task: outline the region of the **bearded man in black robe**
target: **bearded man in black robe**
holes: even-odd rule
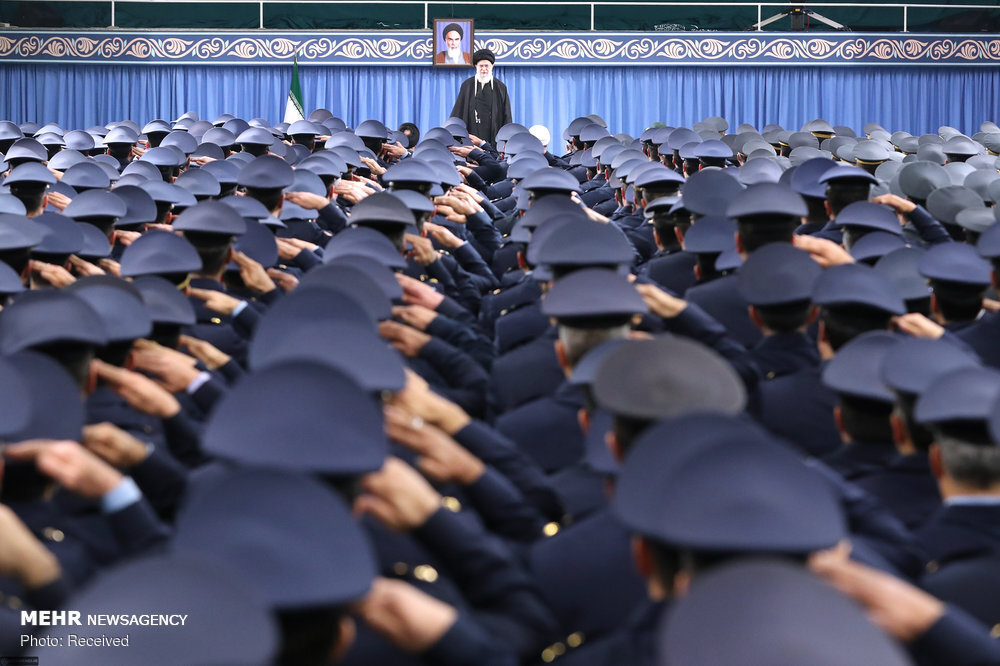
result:
[[[473,55],[473,62],[476,68],[476,75],[464,81],[450,116],[462,118],[466,123],[470,134],[487,141],[493,142],[499,129],[512,121],[510,101],[505,84],[492,76],[495,59],[494,53],[487,49],[480,49]]]

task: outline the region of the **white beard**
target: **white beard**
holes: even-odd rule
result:
[[[476,78],[477,82],[482,86],[489,84],[493,79],[492,74],[488,74],[484,76],[477,73]]]
[[[453,50],[448,48],[446,58],[446,62],[451,63],[460,64],[464,64],[464,59],[462,50],[459,48]]]

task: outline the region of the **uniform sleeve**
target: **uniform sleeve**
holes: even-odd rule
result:
[[[444,666],[517,666],[519,662],[515,655],[508,651],[494,640],[474,621],[466,614],[460,614],[455,623],[432,647],[422,654],[426,663]]]
[[[917,664],[921,666],[939,666],[945,664],[949,666],[994,666],[1000,664],[1000,642],[990,637],[989,629],[962,611],[949,605],[944,615],[924,634],[910,644],[909,649]]]
[[[472,235],[471,241],[481,258],[486,262],[490,262],[495,252],[500,246],[502,239],[500,233],[493,224],[491,219],[484,210],[467,216],[466,228]]]
[[[497,640],[521,656],[531,655],[546,644],[554,634],[554,620],[533,580],[518,562],[508,547],[498,538],[487,533],[476,516],[468,512],[456,513],[442,507],[422,526],[413,535],[444,564],[450,576],[459,586],[465,599],[473,609],[473,618]]]
[[[478,335],[472,327],[460,323],[440,313],[428,326],[426,332],[433,336],[441,339],[455,347],[464,350],[480,364],[485,370],[490,368],[495,355],[492,342]]]
[[[520,491],[505,477],[492,467],[487,466],[482,476],[473,483],[463,488],[466,496],[489,530],[502,537],[522,542],[532,542],[542,537],[545,521],[537,508],[527,503]]]
[[[529,502],[533,504],[548,520],[561,520],[564,511],[558,496],[540,467],[510,441],[482,422],[474,420],[454,435],[455,440],[485,462],[499,471],[516,486]]]
[[[490,379],[485,370],[465,353],[438,339],[432,338],[420,352],[419,357],[432,365],[448,384],[447,397],[457,403],[466,411],[473,414],[482,414],[485,408],[487,386]]]
[[[332,202],[330,204],[318,210],[317,224],[321,228],[334,234],[338,233],[346,227],[347,223],[346,215],[336,203]]]
[[[169,536],[169,532],[164,524],[160,522],[155,513],[145,498],[140,496],[138,500],[118,510],[106,515],[110,527],[121,549],[121,554],[126,557],[141,554],[165,543]]]
[[[917,231],[921,239],[929,245],[934,245],[953,241],[951,237],[940,222],[935,218],[924,208],[918,205],[908,216],[909,221]]]
[[[148,456],[140,463],[129,469],[129,473],[160,517],[168,519],[173,515],[186,487],[187,477],[187,470],[162,447],[153,447]]]

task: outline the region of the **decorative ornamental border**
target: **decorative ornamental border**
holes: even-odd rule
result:
[[[509,66],[564,65],[594,66],[705,65],[993,65],[1000,65],[1000,38],[973,35],[842,33],[812,33],[800,36],[787,33],[686,33],[477,31],[476,48],[490,48],[496,53],[499,64]],[[96,31],[77,32],[9,30],[0,32],[0,61],[42,63],[288,65],[296,52],[301,65],[431,65],[432,46],[429,31],[222,32]]]

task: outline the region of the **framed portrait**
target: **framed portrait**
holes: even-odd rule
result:
[[[474,19],[450,19],[440,18],[434,19],[433,62],[434,67],[473,67],[472,59],[474,40]]]

